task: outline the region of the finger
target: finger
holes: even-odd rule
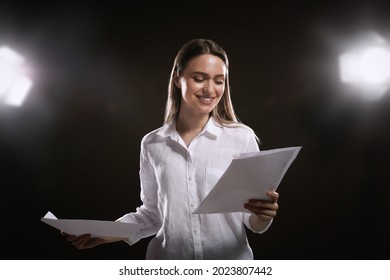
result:
[[[257,218],[264,221],[270,221],[276,216],[262,215],[256,215]]]
[[[84,243],[84,248],[86,249],[91,248],[103,243],[103,239],[99,238],[92,238],[90,239]]]
[[[84,241],[77,244],[73,244],[75,248],[79,249],[79,250],[83,249],[87,249],[85,247],[85,243],[88,242],[84,240]]]
[[[77,236],[74,241],[75,244],[83,242],[88,240],[89,238],[90,240],[90,235],[80,235],[82,236]]]
[[[67,240],[72,242],[81,238],[84,238],[91,235],[87,234],[85,234],[80,236],[74,235],[66,235]]]
[[[77,240],[77,236],[73,235],[64,235],[66,236],[66,240],[71,242],[75,240],[76,238]]]
[[[255,206],[261,206],[266,203],[270,203],[270,201],[269,200],[257,199],[249,199],[248,202],[248,204]]]
[[[269,191],[266,193],[270,198],[271,196],[272,202],[277,202],[279,198],[279,193],[278,193],[274,191]]]
[[[105,240],[101,238],[89,238],[91,239],[84,240],[81,242],[75,245],[77,249],[87,249],[92,248],[103,243],[105,243]]]
[[[276,216],[277,212],[272,210],[265,210],[251,209],[247,209],[249,210],[254,214],[259,217],[265,217],[274,218]]]
[[[244,205],[245,207],[245,205],[249,206],[253,208],[257,208],[261,210],[262,209],[277,210],[279,209],[279,205],[276,202],[272,203],[267,201],[257,200],[255,201],[251,201],[248,203]]]
[[[277,206],[275,206],[271,208],[260,207],[248,205],[244,205],[245,208],[253,212],[257,212],[256,213],[264,211],[272,211],[276,212],[277,210]]]
[[[263,211],[272,211],[276,213],[279,207],[276,203],[274,204],[269,204],[265,207],[251,206],[253,205],[246,204],[243,206],[247,209],[255,213],[261,213]]]
[[[76,242],[72,242],[73,246],[77,248],[78,249],[85,249],[85,245],[88,241],[89,240],[81,239],[83,240],[79,240]]]
[[[85,243],[90,239],[90,235],[88,233],[87,235],[83,235],[78,237],[72,241],[72,243],[75,247],[79,248],[83,247],[84,243]]]

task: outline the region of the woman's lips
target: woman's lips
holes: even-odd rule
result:
[[[209,97],[197,96],[197,97],[202,103],[206,104],[210,104],[212,103],[214,99],[213,97]]]

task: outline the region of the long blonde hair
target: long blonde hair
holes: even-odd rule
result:
[[[180,109],[181,101],[181,91],[175,84],[174,79],[176,76],[180,76],[187,65],[188,61],[194,57],[205,54],[210,54],[218,57],[222,59],[226,66],[225,89],[223,96],[217,105],[210,114],[218,124],[223,125],[236,124],[240,122],[235,113],[233,107],[230,95],[229,76],[229,64],[227,55],[223,48],[213,41],[208,39],[193,39],[183,45],[183,46],[176,55],[170,77],[168,89],[168,95],[165,112],[164,123],[167,123],[177,118]]]

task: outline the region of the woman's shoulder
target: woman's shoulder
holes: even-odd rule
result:
[[[238,122],[231,122],[233,123],[229,123],[221,125],[222,129],[224,129],[224,131],[228,133],[240,135],[245,136],[250,136],[255,135],[255,133],[253,129],[249,126],[245,124]]]
[[[162,127],[155,129],[151,131],[144,135],[141,142],[143,143],[147,143],[151,142],[158,137],[158,133],[160,132],[163,127]]]
[[[250,152],[259,150],[259,144],[261,144],[260,140],[253,129],[249,126],[242,123],[236,123],[223,126],[224,141],[238,147],[240,146],[241,152]]]
[[[171,123],[166,123],[160,127],[149,132],[143,137],[141,142],[144,144],[150,143],[152,142],[161,141],[161,139],[171,136],[174,134],[174,131]]]

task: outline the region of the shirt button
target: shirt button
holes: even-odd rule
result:
[[[195,235],[197,232],[197,230],[194,230]]]
[[[189,177],[188,180],[191,181],[192,179],[192,177]]]
[[[191,203],[191,207],[194,207],[194,205],[195,204]]]

